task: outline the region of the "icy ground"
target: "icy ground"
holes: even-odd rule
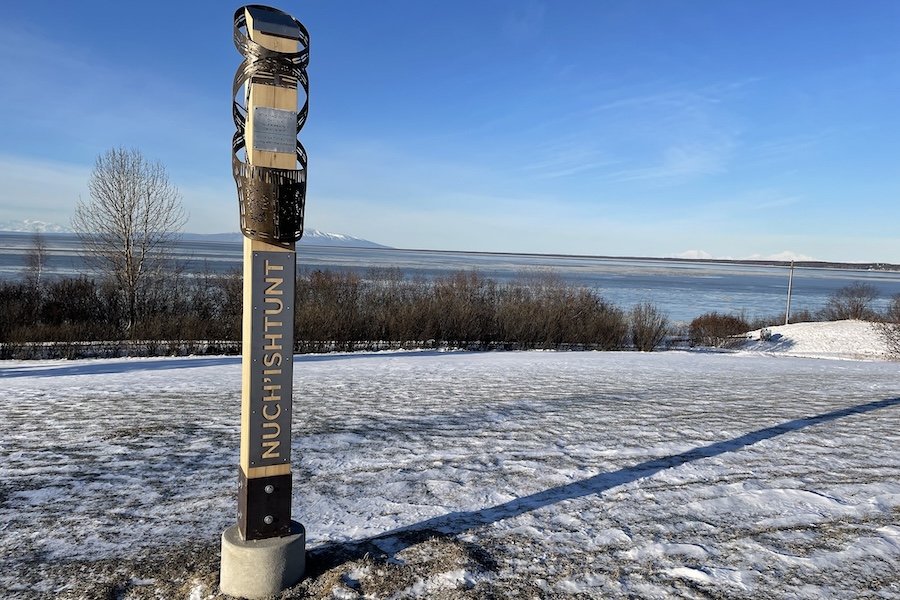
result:
[[[294,516],[308,528],[309,578],[284,598],[542,598],[576,596],[598,598],[900,598],[900,364],[870,359],[880,356],[879,340],[864,323],[773,328],[778,337],[735,352],[597,353],[593,352],[395,353],[298,357],[295,386]],[[0,362],[0,598],[216,598],[219,535],[235,521],[240,364],[234,357]],[[790,354],[838,359],[816,360]]]

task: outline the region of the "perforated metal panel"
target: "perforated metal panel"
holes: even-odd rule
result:
[[[255,26],[276,35],[298,39],[300,51],[287,53],[271,50],[253,41],[248,35],[246,13],[243,7],[235,13],[234,28],[234,44],[244,58],[236,72],[233,83],[233,117],[236,129],[232,143],[232,169],[238,192],[241,231],[246,237],[275,244],[294,243],[302,237],[306,190],[307,155],[302,145],[296,137],[305,123],[308,113],[308,79],[306,71],[309,59],[309,35],[301,23],[286,13],[265,6],[253,5],[246,8],[252,15]],[[281,129],[273,142],[273,151],[296,154],[297,169],[281,169],[252,165],[242,160],[240,153],[246,146],[245,134],[248,110],[238,100],[239,93],[247,82],[294,88],[304,93],[303,104],[296,114],[296,130],[292,146]]]

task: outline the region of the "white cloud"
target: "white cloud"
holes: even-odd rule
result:
[[[639,181],[655,182],[664,185],[672,185],[681,183],[690,179],[723,172],[732,153],[733,145],[723,140],[709,144],[695,143],[671,146],[662,150],[657,164],[652,166],[622,170],[606,174],[603,178],[616,182]]]

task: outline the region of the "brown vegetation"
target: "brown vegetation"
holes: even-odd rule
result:
[[[297,352],[415,347],[446,347],[472,349],[549,349],[570,348],[611,350],[623,348],[628,342],[629,324],[627,315],[601,297],[596,291],[568,284],[553,274],[525,275],[513,282],[499,283],[475,271],[459,272],[432,280],[408,279],[398,269],[372,269],[363,276],[354,272],[314,271],[297,274],[295,324]],[[0,358],[69,357],[96,355],[198,353],[238,351],[241,332],[242,280],[240,272],[188,274],[173,266],[143,283],[133,315],[124,296],[114,284],[85,277],[46,279],[39,287],[31,282],[0,282]]]
[[[595,290],[567,283],[554,273],[524,273],[511,282],[499,282],[476,271],[461,271],[431,280],[407,277],[397,268],[376,268],[366,272],[317,270],[297,274],[295,322],[295,351],[303,353],[401,348],[538,349],[653,350],[680,338],[696,346],[731,347],[741,342],[748,331],[781,324],[782,316],[748,322],[743,315],[708,313],[694,319],[682,335],[678,335],[662,310],[644,301],[627,312],[609,303]],[[190,274],[173,264],[142,282],[133,316],[125,295],[111,278],[99,281],[85,277],[35,277],[33,269],[24,271],[22,281],[0,281],[0,358],[75,358],[89,356],[236,353],[240,351],[242,308],[242,276],[240,272]],[[883,316],[868,308],[873,295],[866,286],[856,285],[838,289],[821,311],[793,313],[791,323],[858,314],[876,321],[894,355],[900,355],[900,298],[896,298]]]
[[[689,328],[691,344],[695,345],[715,347],[729,347],[745,341],[743,335],[750,330],[750,325],[742,316],[712,312],[696,317],[691,323]]]

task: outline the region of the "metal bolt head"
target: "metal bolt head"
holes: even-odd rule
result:
[[[266,515],[263,520],[265,524],[270,525],[274,522],[274,517],[270,515]]]
[[[272,494],[275,490],[274,486],[270,484],[265,486],[264,491],[268,494]]]

